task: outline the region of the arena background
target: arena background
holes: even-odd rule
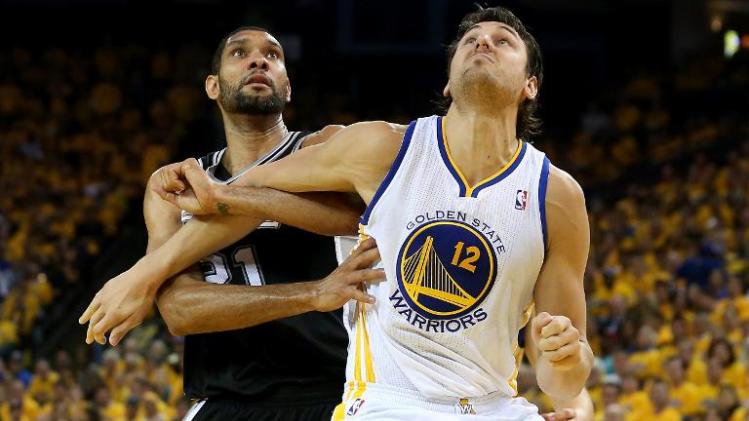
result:
[[[223,36],[240,25],[266,26],[284,45],[294,94],[284,116],[290,129],[310,129],[371,119],[401,122],[436,112],[435,103],[447,78],[444,46],[451,41],[460,17],[476,8],[470,1],[428,0],[276,0],[272,2],[199,0],[157,2],[111,1],[0,0],[0,370],[0,420],[180,419],[188,404],[181,396],[180,339],[171,337],[156,314],[117,348],[84,345],[85,332],[75,321],[96,290],[143,255],[146,240],[140,204],[146,179],[158,165],[218,149],[224,140],[216,106],[204,95],[203,84],[214,48]],[[749,300],[747,296],[749,245],[749,90],[749,1],[729,0],[572,1],[528,0],[500,2],[520,16],[539,40],[545,57],[545,77],[540,100],[545,133],[533,141],[559,166],[574,174],[586,191],[592,231],[592,248],[586,280],[589,337],[599,361],[589,383],[599,419],[744,419],[749,409]],[[521,378],[523,394],[548,409],[526,372]],[[669,389],[651,387],[660,378]]]

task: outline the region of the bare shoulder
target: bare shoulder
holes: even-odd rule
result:
[[[378,145],[382,143],[391,143],[395,142],[399,145],[407,128],[407,126],[380,121],[368,121],[353,124],[348,126],[338,125],[329,125],[305,137],[302,147],[306,147],[325,143],[329,140],[335,139],[336,143],[356,141],[363,141],[365,146],[371,143]]]
[[[323,143],[345,128],[347,126],[339,125],[327,125],[321,129],[316,132],[310,134],[305,137],[303,142],[302,147],[305,147]]]
[[[546,216],[548,228],[550,250],[560,250],[553,244],[562,245],[562,250],[570,251],[579,249],[587,257],[587,245],[589,241],[589,225],[583,189],[577,181],[568,173],[558,168],[551,166],[549,174],[548,187],[546,197]],[[571,243],[577,244],[581,247],[565,247]]]
[[[341,132],[350,131],[346,141],[352,146],[353,152],[347,157],[354,163],[361,161],[382,168],[386,171],[389,169],[400,149],[405,132],[407,127],[382,121],[361,122],[350,126]]]
[[[397,141],[398,144],[403,137],[406,130],[407,126],[381,121],[369,121],[367,122],[360,122],[347,127],[344,131],[348,130],[352,137],[371,139],[376,142],[390,142]]]
[[[585,199],[583,190],[579,183],[567,172],[552,165],[550,166],[547,195],[546,199],[548,204],[555,206],[561,206],[565,207],[574,206],[580,206],[585,207]]]

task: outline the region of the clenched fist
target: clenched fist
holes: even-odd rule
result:
[[[564,316],[553,316],[546,312],[542,312],[532,319],[532,325],[531,323],[533,339],[537,347],[539,359],[545,359],[551,363],[553,367],[562,369],[575,367],[580,362],[581,336],[577,328],[571,323],[570,319]]]

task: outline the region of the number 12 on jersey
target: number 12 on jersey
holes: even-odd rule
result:
[[[213,254],[202,262],[209,267],[204,271],[204,276],[206,281],[211,283],[222,284],[230,283],[232,279],[232,267],[241,269],[245,284],[253,286],[260,286],[265,284],[264,280],[258,266],[255,251],[252,245],[236,248],[229,258],[223,254]]]
[[[475,246],[470,246],[466,248],[466,257],[461,259],[461,257],[463,254],[463,249],[465,244],[461,241],[455,245],[455,253],[451,262],[452,265],[457,266],[461,268],[469,271],[473,274],[476,270],[475,262],[480,258],[480,249]]]

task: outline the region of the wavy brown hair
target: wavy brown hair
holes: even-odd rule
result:
[[[537,79],[539,91],[543,80],[543,60],[539,44],[526,28],[520,19],[509,10],[502,7],[486,8],[479,6],[478,10],[467,15],[461,20],[455,39],[449,44],[446,51],[448,60],[447,70],[449,75],[450,66],[460,40],[473,26],[481,22],[498,22],[506,24],[516,31],[526,46],[527,57],[526,71],[529,77],[534,75]],[[527,140],[531,137],[537,135],[541,132],[541,120],[535,115],[538,105],[538,96],[533,99],[527,99],[519,106],[516,128],[516,133],[519,138]],[[446,112],[452,102],[451,97],[446,97],[441,101],[442,111]]]

